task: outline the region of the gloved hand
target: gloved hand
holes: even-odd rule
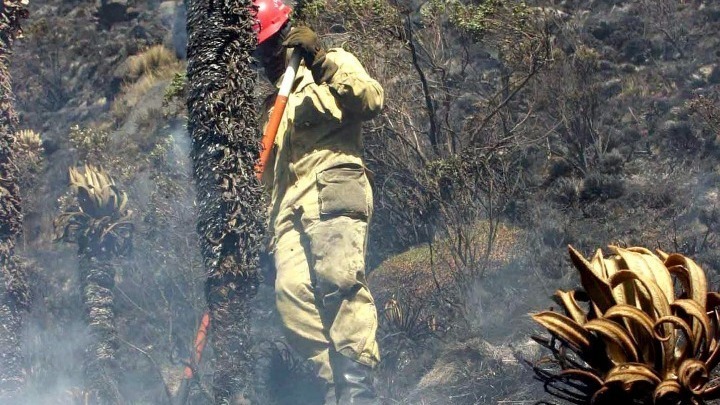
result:
[[[316,33],[308,27],[301,26],[293,29],[285,40],[282,45],[289,48],[296,48],[300,49],[301,55],[304,60],[306,65],[310,68],[316,83],[321,84],[329,81],[338,69],[336,65],[326,60],[326,52]]]
[[[292,29],[285,40],[283,41],[282,45],[289,48],[300,48],[302,58],[304,59],[307,66],[312,66],[318,57],[322,58],[325,54],[325,50],[316,33],[311,29],[307,27],[301,26]]]

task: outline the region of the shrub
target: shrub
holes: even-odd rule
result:
[[[593,173],[584,178],[580,196],[583,201],[588,202],[598,200],[604,201],[610,199],[616,199],[621,197],[625,193],[624,181],[621,179],[598,173]]]
[[[57,111],[64,107],[70,99],[71,95],[68,89],[67,71],[70,61],[66,50],[68,38],[70,37],[70,30],[66,25],[57,26],[42,17],[32,24],[25,30],[31,45],[39,50],[38,54],[25,60],[26,69],[19,69],[19,80],[15,85],[21,105],[29,110],[39,107],[47,111]]]
[[[78,125],[73,125],[70,130],[69,135],[69,139],[71,146],[77,150],[80,155],[81,159],[86,159],[90,158],[91,160],[102,161],[102,157],[106,151],[108,144],[110,134],[106,131],[89,128],[82,128]]]
[[[702,148],[703,144],[702,140],[697,137],[693,132],[688,122],[672,120],[667,120],[662,125],[660,129],[662,136],[666,139],[669,144],[675,148],[688,151],[697,151]]]
[[[182,71],[175,74],[166,90],[164,97],[164,102],[168,103],[174,99],[185,95],[187,78],[186,77],[186,72]]]
[[[622,173],[625,160],[620,154],[619,152],[616,151],[603,155],[600,160],[600,164],[599,171],[604,174],[611,175],[618,175]]]
[[[553,159],[549,170],[549,174],[550,180],[568,175],[572,173],[573,169],[572,165],[565,160],[557,158],[559,159]]]
[[[566,208],[571,206],[577,202],[579,198],[579,189],[580,185],[578,180],[571,178],[561,178],[554,183],[550,192],[552,200],[561,206]]]

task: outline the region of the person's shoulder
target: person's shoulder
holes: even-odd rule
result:
[[[327,51],[327,57],[329,58],[338,65],[356,65],[361,66],[360,62],[356,56],[350,52],[342,48],[332,48]]]

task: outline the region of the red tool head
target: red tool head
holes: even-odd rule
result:
[[[280,30],[289,19],[292,9],[284,4],[281,0],[254,0],[253,3],[257,8],[257,23],[254,28],[257,32],[258,45],[262,43]]]

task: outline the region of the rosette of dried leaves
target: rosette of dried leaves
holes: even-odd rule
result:
[[[705,273],[693,260],[679,254],[654,253],[644,248],[629,248],[611,247],[613,254],[605,257],[600,249],[590,261],[570,246],[571,261],[579,272],[583,289],[572,291],[557,291],[554,297],[564,312],[545,311],[532,315],[533,319],[550,332],[551,339],[534,338],[552,351],[553,356],[540,361],[534,365],[536,376],[545,382],[545,390],[560,398],[579,404],[637,403],[646,404],[692,404],[720,397],[720,389],[709,376],[720,360],[720,318],[716,309],[720,302],[720,293],[709,292]]]
[[[24,212],[32,212],[38,210],[37,204],[38,196],[34,195],[31,191],[37,184],[41,175],[43,164],[43,157],[44,148],[40,134],[32,130],[26,129],[15,132],[15,157],[14,161],[17,168],[18,176],[18,181],[20,189]]]
[[[127,195],[116,186],[114,180],[101,168],[86,165],[83,173],[74,168],[69,168],[70,186],[75,192],[77,200],[77,205],[59,216],[55,224],[56,228],[62,232],[55,238],[65,241],[77,243],[81,253],[87,253],[93,256],[100,256],[108,254],[121,254],[129,251],[134,226],[129,220],[130,213],[127,207]]]

